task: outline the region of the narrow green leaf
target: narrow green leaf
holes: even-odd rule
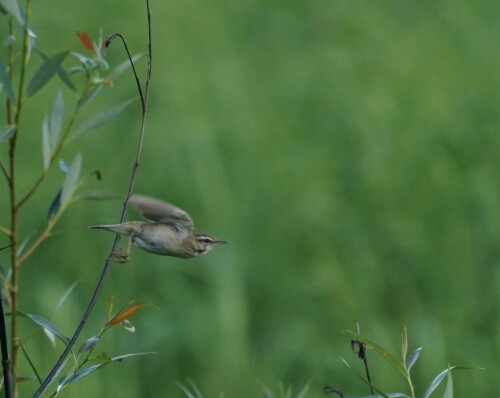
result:
[[[12,88],[11,83],[6,70],[5,66],[1,60],[0,63],[0,80],[1,86],[5,89],[7,97],[12,101],[10,102],[15,102],[15,97],[14,92]]]
[[[42,128],[42,145],[43,163],[44,169],[45,171],[49,170],[52,153],[50,139],[50,119],[47,113],[43,119]]]
[[[185,386],[179,383],[177,383],[177,385],[184,393],[188,398],[196,398]]]
[[[446,376],[449,372],[450,374],[452,370],[459,369],[466,369],[470,370],[475,369],[480,369],[481,371],[481,368],[475,368],[464,366],[459,365],[455,366],[452,366],[446,369],[439,373],[431,383],[426,391],[422,397],[423,398],[428,398],[435,390]]]
[[[106,200],[119,199],[120,195],[104,193],[99,191],[87,191],[89,192],[84,192],[75,196],[74,200]]]
[[[24,347],[24,346],[21,339],[19,339],[19,343],[22,351],[29,364],[39,383],[42,384],[42,380],[36,368],[28,354]]]
[[[44,333],[51,343],[52,347],[55,348],[56,344],[56,336],[51,332],[46,329],[43,329],[43,331]]]
[[[56,314],[67,299],[74,289],[79,283],[80,282],[76,281],[65,291],[59,300],[54,309],[53,316],[57,315]]]
[[[304,387],[300,393],[298,394],[296,398],[306,398],[306,395],[309,390],[310,386],[312,382],[312,380],[310,380]]]
[[[61,67],[63,66],[59,66],[56,71],[56,72],[63,83],[69,88],[76,93],[77,89],[76,87],[73,83],[70,77],[66,71]],[[41,52],[39,52],[40,55],[45,62],[49,61],[50,63],[50,57],[49,57],[45,54]]]
[[[192,386],[191,387],[195,393],[197,398],[203,398],[203,396],[201,392],[198,388],[196,384],[190,379],[188,379],[188,383]]]
[[[448,372],[447,383],[446,388],[444,393],[443,398],[453,398],[453,386],[452,371]]]
[[[24,25],[24,19],[17,1],[15,0],[0,0],[0,4],[5,10],[10,15],[21,25]]]
[[[92,337],[86,340],[86,342],[81,345],[78,352],[80,353],[88,351],[94,348],[99,342],[100,341],[99,336],[92,336]]]
[[[50,146],[52,150],[58,146],[62,129],[64,118],[64,102],[62,93],[59,89],[55,99],[50,117],[49,126]]]
[[[67,345],[70,339],[66,336],[54,325],[46,319],[38,315],[34,314],[25,313],[21,311],[14,311],[5,314],[11,316],[19,316],[24,317],[30,319],[37,324],[43,328],[48,330],[56,336],[66,345]]]
[[[405,365],[407,370],[409,371],[413,366],[416,362],[419,356],[422,349],[422,347],[419,347],[411,352],[407,359],[405,361]]]
[[[143,353],[133,353],[119,356],[111,358],[104,362],[90,366],[81,370],[77,372],[64,382],[64,385],[69,385],[67,384],[73,383],[91,374],[97,370],[111,363],[115,362],[119,362],[127,358],[138,356],[153,354],[153,352],[147,352]]]
[[[59,167],[59,169],[62,173],[67,174],[69,170],[69,165],[63,159],[59,159],[58,165]]]
[[[20,257],[24,250],[29,240],[29,236],[25,238],[18,247],[16,253],[17,256]]]
[[[28,85],[27,91],[26,92],[27,96],[32,96],[50,81],[52,77],[56,74],[60,66],[65,58],[68,54],[68,50],[63,52],[59,53],[50,58],[45,58],[43,63],[35,73]]]
[[[96,97],[103,87],[103,86],[104,85],[100,84],[95,86],[92,89],[85,93],[85,95],[81,98],[79,100],[77,104],[77,112],[79,112],[82,108],[88,104]]]
[[[120,362],[125,359],[127,359],[133,357],[139,356],[152,355],[157,353],[155,352],[141,352],[139,353],[135,353],[125,354],[118,356],[112,357],[111,360],[113,362]]]
[[[61,67],[57,70],[57,73],[62,82],[71,90],[74,92],[78,91],[77,90],[76,86],[75,86],[70,77],[68,73]]]
[[[88,120],[77,129],[73,132],[71,139],[74,139],[86,132],[90,130],[98,127],[107,123],[115,117],[122,112],[131,104],[137,100],[137,98],[133,98],[126,101],[106,110],[102,111],[98,113]]]
[[[53,200],[49,208],[48,215],[48,219],[52,218],[59,210],[61,205],[61,197],[62,189],[60,189]]]
[[[351,331],[344,331],[344,332],[353,336],[362,341],[370,348],[371,348],[389,364],[402,374],[406,378],[407,374],[404,365],[399,361],[390,353],[385,349],[375,342],[371,340],[365,338]]]
[[[127,60],[123,62],[114,68],[108,76],[108,79],[112,79],[118,76],[131,67],[131,63],[128,59]],[[132,57],[132,63],[134,63],[144,55],[142,54],[137,54]]]
[[[14,124],[8,124],[10,125],[6,125],[1,128],[0,129],[0,143],[8,140],[13,136],[16,130],[16,125]]]
[[[61,204],[63,205],[67,203],[71,199],[73,195],[76,190],[80,176],[82,158],[79,152],[75,157],[73,161],[65,178],[62,189],[61,196]]]

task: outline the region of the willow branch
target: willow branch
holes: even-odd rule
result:
[[[38,398],[45,391],[59,371],[86,323],[95,305],[113,260],[113,254],[117,249],[121,237],[117,234],[104,265],[102,272],[85,312],[68,344],[43,382],[33,395],[33,398]],[[129,59],[132,65],[134,73],[141,97],[142,109],[142,117],[139,138],[133,167],[129,183],[127,194],[123,206],[119,222],[122,223],[125,219],[126,214],[129,202],[135,183],[138,168],[141,156],[145,130],[145,126],[147,111],[147,103],[149,95],[149,91],[151,75],[152,59],[151,30],[151,17],[150,13],[149,0],[146,0],[148,35],[148,53],[149,57],[146,75],[146,85],[144,97],[142,94],[138,77],[129,54]],[[107,46],[113,40],[107,42]],[[122,40],[126,48],[123,38]]]

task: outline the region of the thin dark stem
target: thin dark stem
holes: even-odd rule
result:
[[[13,397],[13,383],[11,367],[11,361],[10,363],[8,344],[6,329],[5,316],[3,305],[3,294],[1,284],[0,285],[0,344],[2,359],[3,375],[4,379],[5,397],[9,398]]]
[[[103,270],[84,314],[73,335],[65,349],[43,382],[33,395],[33,398],[39,397],[47,388],[63,365],[65,360],[75,343],[87,321],[95,305],[113,260],[113,254],[117,249],[121,237],[117,234],[107,259],[104,265]],[[149,89],[151,74],[152,59],[151,30],[151,20],[149,4],[149,0],[146,0],[148,27],[148,47],[149,57],[146,76],[146,85],[145,94],[143,98],[138,77],[132,64],[141,97],[142,105],[142,118],[134,165],[132,171],[127,194],[120,217],[120,224],[124,221],[128,207],[129,200],[132,194],[136,178],[137,171],[140,161],[145,130],[145,126],[147,111],[147,103],[149,95]],[[125,42],[122,37],[122,40],[128,53]]]
[[[358,348],[357,354],[359,359],[363,360],[366,375],[369,383],[370,389],[371,394],[374,395],[374,391],[372,385],[371,378],[368,365],[366,352],[366,344],[363,342],[359,340],[355,339],[356,340],[351,340],[351,348],[356,352],[354,347],[357,346]],[[360,326],[358,321],[356,324],[357,330],[357,334],[360,335]]]

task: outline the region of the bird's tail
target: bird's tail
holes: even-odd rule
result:
[[[100,225],[94,225],[89,227],[89,228],[94,229],[101,229],[110,231],[118,234],[128,236],[132,234],[130,233],[137,231],[138,226],[137,226],[135,222],[129,222],[127,223],[118,224]]]

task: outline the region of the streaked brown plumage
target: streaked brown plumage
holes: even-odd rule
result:
[[[107,230],[130,238],[126,254],[122,256],[126,259],[130,250],[131,242],[142,249],[155,254],[185,258],[191,258],[206,254],[216,246],[226,242],[207,235],[194,233],[194,223],[188,213],[172,204],[150,197],[139,195],[133,195],[129,201],[147,221],[133,221],[120,224],[102,225],[94,225],[89,228]]]

